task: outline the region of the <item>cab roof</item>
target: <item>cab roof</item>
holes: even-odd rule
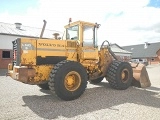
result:
[[[94,26],[95,24],[96,23],[92,23],[83,21],[75,21],[77,22],[72,22],[69,24],[65,26],[65,28],[69,28],[71,26],[83,24],[85,25]]]

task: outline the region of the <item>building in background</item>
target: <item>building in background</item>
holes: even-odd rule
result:
[[[130,52],[128,51],[116,44],[111,44],[110,46],[112,51],[113,51],[116,56],[117,56],[118,60],[125,61],[130,61],[132,56],[132,52]]]
[[[144,44],[134,45],[128,46],[124,46],[123,48],[128,51],[132,52],[132,61],[136,62],[140,62],[148,64],[159,64],[160,62],[160,42],[152,43],[147,43],[147,42]]]
[[[12,60],[13,53],[12,52],[12,41],[16,39],[17,38],[22,37],[39,38],[41,31],[42,28],[38,28],[26,26],[24,26],[20,23],[11,24],[7,23],[0,22],[0,69],[6,69],[8,66],[8,62],[9,64]],[[52,35],[55,33],[60,33],[58,34],[62,35],[62,33],[58,31],[52,30],[47,30],[47,29],[44,31],[43,38],[51,38],[55,37]]]
[[[160,48],[156,53],[160,61]]]

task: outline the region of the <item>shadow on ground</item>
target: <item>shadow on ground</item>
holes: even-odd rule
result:
[[[0,76],[6,76],[7,70],[8,69],[0,69]]]
[[[103,109],[112,109],[112,107],[126,103],[130,103],[158,108],[160,108],[160,97],[158,92],[155,92],[137,88],[133,87],[128,88],[130,89],[120,91],[118,90],[111,89],[108,84],[109,83],[104,83],[102,82],[97,86],[93,88],[88,88],[81,97],[75,100],[71,101],[63,101],[58,98],[54,95],[52,95],[49,91],[41,90],[42,92],[46,93],[46,95],[40,96],[35,95],[33,96],[23,96],[23,100],[25,103],[24,107],[27,106],[35,113],[39,116],[46,119],[53,119],[58,117],[59,116],[63,116],[69,118],[79,115],[85,114],[91,112]],[[155,88],[151,87],[153,88],[151,89],[157,89]]]

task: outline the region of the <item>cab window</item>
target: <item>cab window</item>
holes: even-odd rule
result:
[[[94,36],[93,35],[93,31],[94,27],[92,26],[84,26],[83,29],[83,46],[93,46],[93,40]]]
[[[66,39],[74,40],[78,40],[79,39],[78,35],[79,31],[79,29],[78,25],[74,26],[70,26],[72,27],[66,29]]]

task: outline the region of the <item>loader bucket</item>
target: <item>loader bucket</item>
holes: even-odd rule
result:
[[[150,87],[151,85],[150,79],[149,78],[148,73],[146,69],[145,65],[138,63],[139,64],[133,63],[131,63],[131,64],[133,71],[133,78],[132,85],[138,87],[145,88],[146,87]]]

